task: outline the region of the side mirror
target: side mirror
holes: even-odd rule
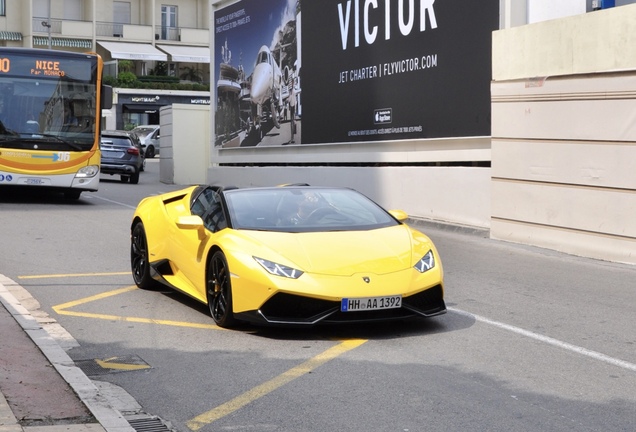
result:
[[[392,216],[398,220],[398,221],[403,222],[407,219],[408,219],[408,214],[405,212],[401,210],[389,210],[389,212]]]
[[[102,85],[101,88],[101,108],[104,109],[111,109],[112,107],[113,94],[112,87],[107,85]]]
[[[190,216],[182,216],[177,219],[177,226],[182,229],[199,229],[204,227],[203,221],[200,216],[196,215]]]

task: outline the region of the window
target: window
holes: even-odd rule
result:
[[[82,20],[83,16],[82,15],[82,7],[83,3],[82,0],[64,0],[63,9],[64,19],[71,20]]]
[[[115,1],[113,3],[113,36],[119,37],[123,36],[123,25],[131,23],[131,2]]]
[[[0,16],[6,16],[6,0],[0,0]]]
[[[161,38],[164,40],[178,40],[177,19],[177,6],[162,5],[161,10],[161,23],[162,33]]]
[[[47,0],[34,0],[33,3],[33,16],[42,18],[43,17],[48,17],[49,13],[48,4]],[[5,2],[4,0],[3,0],[2,1],[3,6]]]

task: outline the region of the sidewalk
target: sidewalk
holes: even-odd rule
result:
[[[12,287],[19,287],[11,280],[0,274],[0,432],[136,432],[118,409],[114,408],[93,382],[74,363],[60,344],[23,305],[12,292]]]

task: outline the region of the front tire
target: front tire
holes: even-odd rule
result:
[[[232,292],[229,268],[225,256],[222,251],[216,251],[213,255],[208,265],[206,288],[207,300],[210,313],[215,322],[219,327],[230,328],[236,324],[236,320],[234,317],[232,307]]]
[[[81,194],[81,190],[68,190],[64,192],[64,198],[67,200],[75,200],[79,199]]]
[[[131,248],[130,252],[131,264],[131,268],[134,281],[137,286],[142,289],[150,289],[155,288],[158,284],[150,275],[150,267],[146,233],[142,222],[137,222],[132,229],[131,238]]]

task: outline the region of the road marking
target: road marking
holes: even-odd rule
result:
[[[368,341],[363,339],[346,340],[335,346],[270,380],[254,388],[219,406],[188,421],[186,424],[191,430],[196,431],[213,422],[236,411],[254,401],[266,395],[300,377],[314,370],[320,366],[361,345]]]
[[[463,310],[452,308],[448,308],[449,311],[453,312],[502,329],[527,337],[588,357],[616,366],[636,372],[636,364],[614,358],[599,352],[594,351],[565,342],[546,336],[539,334],[517,327],[486,318]]]
[[[119,272],[97,273],[90,273],[68,274],[58,274],[38,275],[18,276],[18,279],[31,279],[54,278],[79,277],[107,276],[125,275],[129,275],[131,274],[130,270],[125,272]]]
[[[127,362],[125,358],[119,357],[112,357],[104,360],[96,359],[94,360],[96,364],[105,369],[128,371],[147,369],[151,367],[147,364],[142,364]]]
[[[115,204],[128,208],[135,210],[138,206],[132,206],[127,204],[112,200],[102,197],[94,195],[87,195],[86,198],[90,197],[90,198],[94,199],[98,199],[101,200]]]
[[[139,289],[135,286],[130,286],[102,293],[92,296],[58,305],[52,307],[53,310],[60,315],[74,316],[78,317],[127,322],[155,324],[180,327],[221,330],[225,330],[214,324],[207,324],[167,320],[136,317],[127,317],[123,316],[102,314],[71,311],[69,309],[84,304]]]

